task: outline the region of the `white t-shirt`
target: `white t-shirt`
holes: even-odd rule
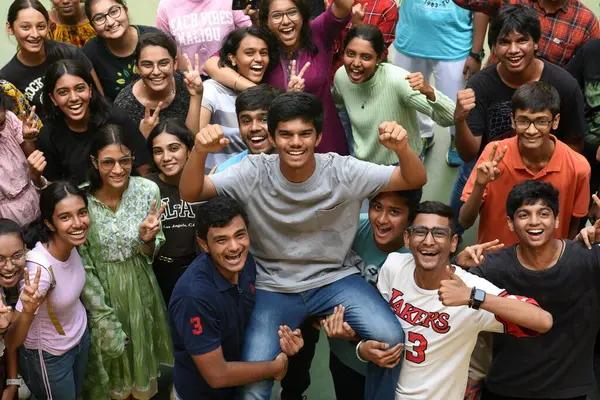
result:
[[[466,306],[450,307],[444,306],[438,298],[438,291],[421,289],[415,282],[414,273],[416,266],[413,256],[409,254],[391,253],[379,272],[378,289],[399,320],[406,336],[405,342],[406,350],[396,391],[396,399],[425,400],[439,399],[450,400],[463,400],[467,383],[469,360],[480,331],[504,332],[504,324],[493,314],[484,310],[475,310]],[[456,275],[462,279],[468,287],[476,287],[490,294],[497,295],[505,292],[485,280],[456,267]]]

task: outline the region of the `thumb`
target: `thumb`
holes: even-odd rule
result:
[[[446,271],[447,275],[450,280],[455,280],[457,278],[455,274],[450,265],[447,265],[446,267]]]

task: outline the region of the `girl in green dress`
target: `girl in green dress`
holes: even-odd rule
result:
[[[152,269],[153,257],[165,240],[160,223],[160,217],[164,209],[157,185],[149,180],[130,176],[135,156],[128,136],[120,126],[109,124],[100,129],[92,147],[91,156],[93,167],[90,171],[88,196],[91,223],[87,241],[79,249],[86,271],[87,278],[82,297],[88,313],[91,341],[87,379],[84,398],[96,400],[113,399],[149,399],[158,392],[157,378],[160,364],[173,365],[172,346],[169,333],[165,305]]]

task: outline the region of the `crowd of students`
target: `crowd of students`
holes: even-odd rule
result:
[[[280,399],[302,399],[310,384],[310,368],[321,333],[329,337],[329,366],[337,399],[485,400],[585,399],[600,381],[600,351],[594,350],[600,322],[600,235],[600,156],[597,54],[600,36],[597,17],[578,0],[402,0],[278,0],[250,1],[239,11],[228,1],[160,0],[155,27],[132,25],[125,0],[53,0],[51,11],[37,0],[14,0],[7,11],[7,32],[17,43],[16,55],[0,70],[0,331],[0,386],[3,400],[23,398],[72,400],[149,399],[158,395],[160,373],[172,368],[171,399],[270,399],[274,380],[281,381]],[[428,173],[423,162],[434,142],[433,123],[449,128],[448,165],[460,168],[452,192],[438,201],[420,201]],[[459,249],[463,233],[479,219],[476,244]],[[485,66],[484,37],[492,52]]]

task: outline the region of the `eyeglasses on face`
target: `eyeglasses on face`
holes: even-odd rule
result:
[[[14,265],[20,265],[25,261],[26,251],[25,249],[22,250],[17,252],[10,257],[8,257],[0,256],[0,267],[4,267],[9,261]]]
[[[517,128],[525,130],[529,128],[533,124],[536,129],[540,130],[547,129],[551,125],[553,121],[545,118],[535,119],[537,120],[532,121],[526,118],[519,118],[515,120],[515,124]]]
[[[438,227],[428,228],[424,226],[412,226],[406,229],[410,236],[417,241],[424,241],[428,234],[431,233],[433,239],[437,242],[447,240],[451,235],[451,229],[443,227]]]
[[[100,26],[105,24],[107,20],[107,16],[110,16],[113,20],[119,18],[121,14],[122,10],[122,8],[124,7],[115,5],[115,6],[110,7],[107,13],[100,13],[96,14],[92,17],[92,21],[95,25]]]
[[[95,159],[96,163],[98,164],[99,168],[106,172],[108,172],[115,168],[116,165],[119,164],[122,169],[128,169],[132,168],[135,158],[136,157],[131,156],[129,157],[124,157],[118,160],[113,159],[111,158]]]
[[[299,9],[296,8],[289,10],[286,12],[277,12],[279,11],[274,12],[269,15],[272,21],[276,23],[279,23],[283,21],[283,16],[287,16],[289,20],[294,21],[298,20],[299,19],[301,15]]]

